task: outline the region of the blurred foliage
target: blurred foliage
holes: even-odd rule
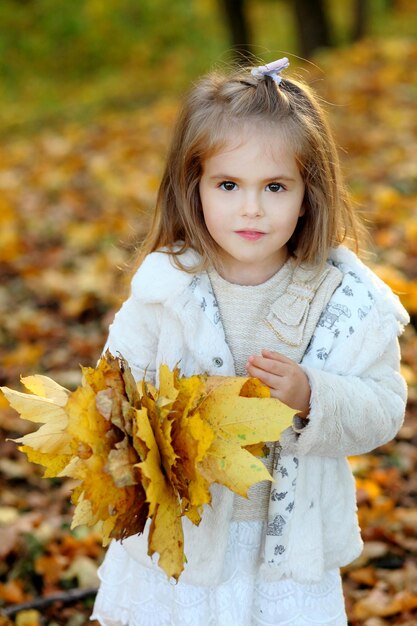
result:
[[[203,4],[184,0],[178,0],[174,3],[163,0],[108,0],[104,3],[100,0],[28,0],[24,2],[16,0],[3,0],[0,8],[2,57],[1,68],[10,81],[19,81],[16,70],[25,69],[27,64],[56,79],[88,78],[93,74],[99,74],[107,68],[128,64],[133,67],[151,68],[175,48],[178,54],[177,46],[186,41],[191,47],[201,45],[203,32]]]
[[[59,122],[62,118],[92,120],[102,109],[133,108],[161,93],[178,94],[188,86],[189,81],[216,64],[230,61],[230,45],[220,0],[90,0],[3,0],[0,4],[0,133],[28,126]],[[247,11],[253,35],[252,47],[254,54],[265,60],[297,51],[297,33],[290,0],[247,0]],[[416,0],[369,0],[369,35],[416,35]],[[355,0],[329,0],[327,5],[337,44],[343,45],[349,42]]]
[[[134,105],[156,93],[178,91],[189,79],[207,68],[207,59],[217,58],[225,47],[226,37],[209,0],[178,0],[174,3],[166,0],[73,0],[3,0],[0,6],[0,73],[3,85],[0,107],[4,125],[18,126],[20,122],[40,117],[47,120],[52,113],[60,113],[70,117],[82,108],[91,109],[90,114],[102,106]]]
[[[129,266],[135,241],[146,232],[178,103],[163,99],[135,110],[103,112],[88,123],[76,120],[5,138],[0,147],[0,382],[17,389],[20,374],[47,373],[68,388],[80,384],[80,365],[94,365],[104,344],[109,323],[128,291]],[[368,218],[374,255],[367,260],[389,282],[413,315],[414,325],[409,325],[402,339],[403,373],[410,387],[406,421],[395,441],[372,453],[352,460],[358,487],[359,514],[365,542],[364,554],[344,571],[344,585],[351,626],[414,625],[417,618],[417,541],[415,531],[417,520],[417,174],[417,41],[371,39],[341,50],[326,52],[315,59],[316,65],[300,66],[298,71],[313,84],[327,105],[338,143],[347,150],[341,153],[343,165],[354,199]],[[72,483],[42,480],[40,469],[28,463],[7,438],[27,432],[27,423],[17,417],[0,395],[0,609],[73,587],[88,588],[96,585],[96,567],[103,554],[98,535],[81,530],[72,534],[68,529],[70,518],[69,494]],[[77,626],[86,623],[92,607],[81,601],[68,607],[56,602],[30,626]]]
[[[0,0],[0,131],[3,135],[0,154],[0,382],[17,388],[20,374],[47,372],[69,388],[80,383],[79,364],[94,364],[102,348],[110,320],[128,291],[128,269],[135,241],[146,231],[177,107],[177,97],[199,73],[228,60],[228,37],[217,0]],[[417,498],[417,163],[417,43],[409,39],[415,37],[417,0],[370,0],[372,38],[348,47],[353,1],[327,0],[340,49],[322,53],[297,69],[319,92],[327,106],[342,152],[343,165],[354,199],[369,221],[373,251],[372,264],[397,292],[414,317],[402,340],[403,372],[410,386],[406,423],[395,441],[374,453],[352,460],[358,483],[359,511],[366,546],[362,557],[343,572],[350,622],[355,626],[409,625],[416,624],[417,572]],[[69,533],[71,484],[42,480],[40,470],[28,464],[7,437],[25,433],[25,428],[0,395],[0,608],[76,586],[85,588],[96,585],[96,567],[103,554],[96,534]],[[295,68],[296,33],[289,0],[248,0],[255,54],[267,60],[288,53]],[[32,624],[79,626],[87,622],[90,606],[80,603],[66,608],[59,604],[32,618]]]

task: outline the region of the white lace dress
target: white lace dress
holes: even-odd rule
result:
[[[327,571],[320,583],[301,584],[289,579],[271,581],[263,579],[259,571],[267,528],[267,520],[236,519],[237,508],[229,530],[228,546],[224,561],[222,583],[211,587],[194,586],[180,581],[176,584],[169,581],[163,571],[159,573],[142,566],[129,555],[120,543],[113,542],[99,571],[101,583],[92,617],[103,626],[295,626],[343,626],[347,624],[340,574],[338,570]],[[210,273],[216,299],[205,302],[205,307],[212,303],[214,314],[218,305],[227,339],[234,357],[237,374],[244,374],[244,355],[240,358],[234,344],[241,346],[246,340],[242,335],[243,320],[250,320],[247,335],[250,341],[249,354],[260,350],[253,338],[270,345],[261,328],[254,328],[254,312],[242,310],[245,302],[265,310],[270,303],[264,300],[278,289],[286,268],[261,286],[245,287],[232,285],[228,294],[229,301],[239,303],[239,337],[234,338],[233,309],[225,302],[222,312],[222,289],[227,290],[223,280]],[[286,521],[285,502],[282,498],[282,516]],[[284,542],[286,533],[280,533]],[[241,501],[238,508],[245,507]]]
[[[92,618],[98,620],[102,626],[296,626],[343,626],[347,624],[339,570],[328,570],[320,583],[301,584],[288,579],[272,582],[262,580],[258,573],[259,555],[265,522],[231,522],[228,545],[225,561],[224,583],[214,587],[199,587],[183,583],[171,584],[163,572],[156,573],[133,560],[119,543],[112,542],[105,561],[99,570],[101,584]]]

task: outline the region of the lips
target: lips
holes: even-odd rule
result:
[[[235,231],[237,235],[238,235],[244,239],[251,241],[256,241],[262,238],[265,234],[264,232],[255,230],[238,230],[240,231]]]

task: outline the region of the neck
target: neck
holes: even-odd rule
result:
[[[228,282],[244,286],[256,286],[264,283],[277,273],[283,266],[289,258],[288,254],[281,262],[270,267],[265,267],[253,266],[253,264],[249,264],[246,266],[240,264],[236,266],[229,264],[221,264],[217,269],[219,275]]]

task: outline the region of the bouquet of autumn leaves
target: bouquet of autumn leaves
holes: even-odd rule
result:
[[[125,360],[106,353],[95,368],[82,368],[82,384],[72,393],[46,376],[38,375],[21,378],[29,394],[1,388],[12,407],[25,419],[42,424],[38,430],[16,440],[29,460],[46,467],[44,477],[70,477],[80,482],[71,495],[75,508],[72,526],[102,524],[103,546],[113,538],[122,540],[143,531],[147,519],[151,519],[148,540],[148,554],[159,553],[159,564],[168,576],[178,579],[184,567],[183,515],[198,526],[205,505],[211,503],[210,484],[219,483],[245,497],[250,486],[259,481],[272,479],[260,458],[265,448],[263,442],[277,440],[282,430],[290,425],[294,411],[270,396],[269,388],[254,378],[194,376],[182,377],[178,368],[171,371],[165,364],[160,367],[159,389],[144,380],[136,383]]]

